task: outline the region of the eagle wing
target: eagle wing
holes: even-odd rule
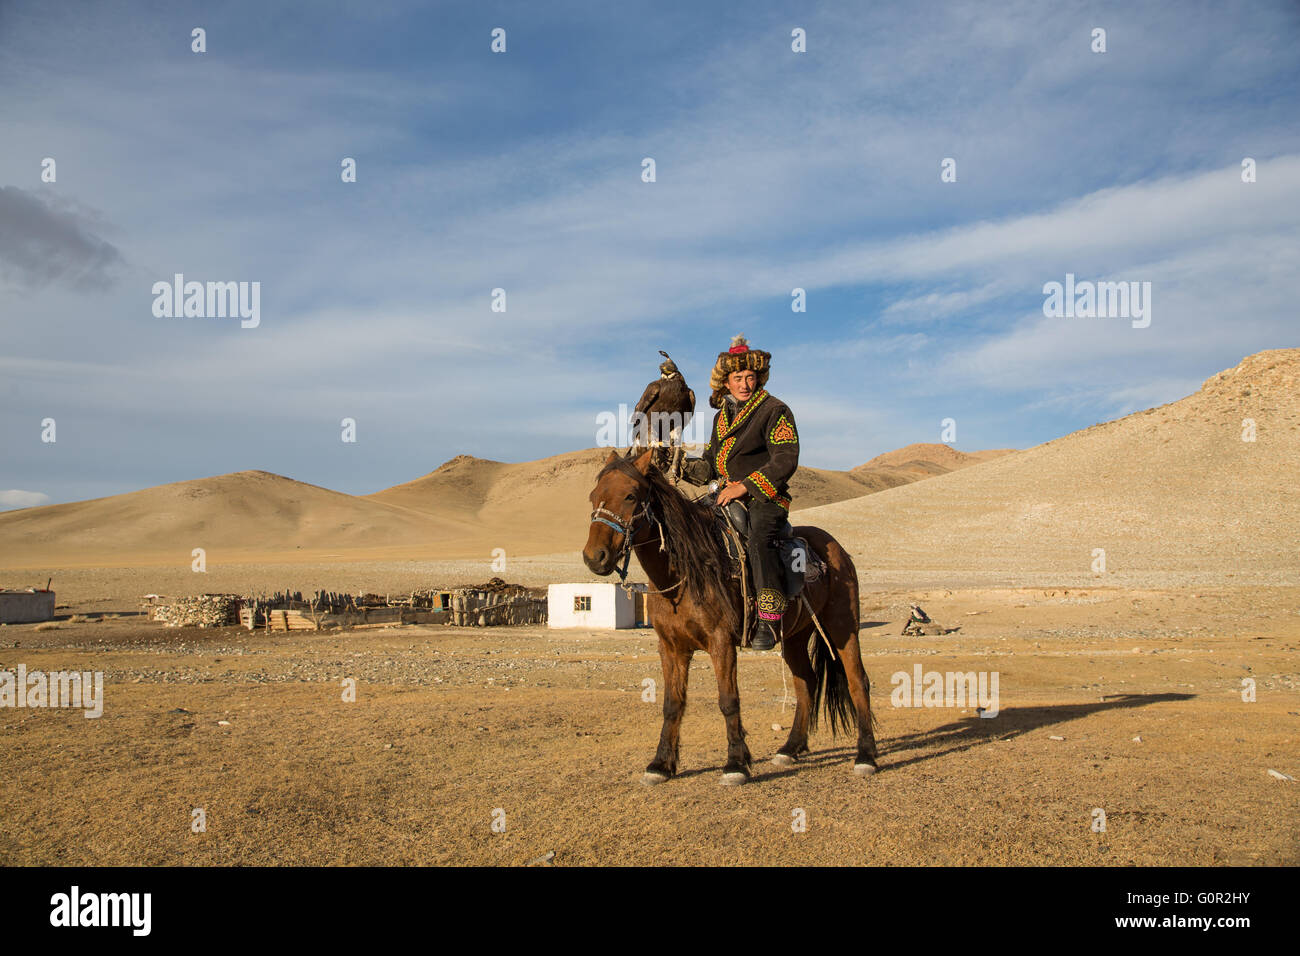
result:
[[[635,407],[635,412],[645,414],[658,398],[660,390],[660,382],[657,380],[648,384],[640,400]]]

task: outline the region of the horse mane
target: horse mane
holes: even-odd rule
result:
[[[597,477],[598,481],[612,470],[622,471],[648,487],[648,500],[664,526],[664,542],[669,558],[670,571],[674,578],[684,579],[685,586],[699,602],[717,608],[722,615],[724,624],[738,632],[741,623],[734,600],[730,572],[730,557],[720,531],[713,506],[705,500],[690,500],[668,481],[657,468],[651,467],[647,474],[643,474],[625,457],[620,457],[606,465]]]

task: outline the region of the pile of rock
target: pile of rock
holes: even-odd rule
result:
[[[169,599],[149,596],[160,603],[151,603],[145,606],[150,619],[172,627],[221,627],[239,623],[239,610],[242,600],[240,595],[226,594],[205,594],[203,595]]]

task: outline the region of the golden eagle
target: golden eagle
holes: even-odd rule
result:
[[[687,385],[681,373],[666,352],[658,350],[665,360],[659,365],[660,377],[648,384],[635,408],[632,420],[636,444],[647,444],[651,441],[669,445],[675,444],[691,419],[695,409],[695,393]]]

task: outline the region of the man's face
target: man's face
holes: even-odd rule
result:
[[[756,372],[749,370],[744,370],[730,373],[727,380],[727,387],[733,398],[742,403],[748,400],[756,389]]]

